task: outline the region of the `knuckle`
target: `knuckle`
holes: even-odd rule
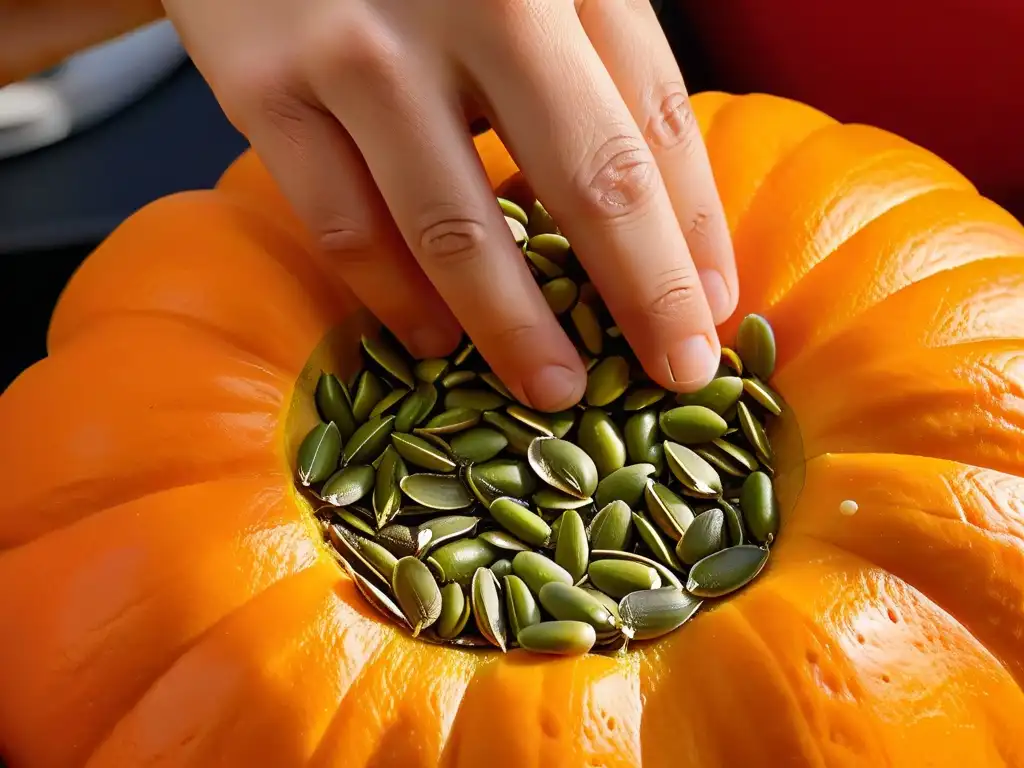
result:
[[[332,257],[351,265],[365,263],[372,260],[373,248],[373,238],[368,230],[351,219],[343,216],[330,216],[319,222],[314,231],[316,242],[320,250]]]
[[[674,267],[660,274],[654,285],[651,297],[646,310],[648,315],[659,320],[675,322],[687,319],[693,312],[701,292],[699,279],[694,270],[684,267]]]
[[[228,66],[226,70],[218,79],[219,91],[226,95],[223,106],[231,122],[246,124],[257,119],[268,118],[276,124],[292,124],[298,120],[301,112],[299,99],[294,96],[300,79],[294,60],[284,52],[275,55],[252,58],[244,57]]]
[[[650,150],[643,140],[626,135],[617,135],[603,142],[590,156],[583,170],[577,177],[580,196],[594,216],[609,219],[641,214],[654,197],[661,184],[661,178]]]
[[[419,227],[418,236],[419,250],[425,258],[450,266],[462,265],[479,257],[482,252],[486,238],[486,229],[481,220],[457,215],[442,209],[430,213],[423,218]]]
[[[306,35],[304,47],[305,66],[311,80],[323,82],[325,78],[343,78],[347,83],[377,86],[383,81],[394,79],[402,53],[401,47],[391,31],[381,22],[369,20],[349,10],[348,4],[342,4],[334,18],[321,19]]]
[[[659,95],[653,97],[649,110],[649,116],[645,124],[644,136],[649,145],[662,150],[676,150],[692,155],[700,143],[700,129],[688,96],[681,83],[670,83],[654,92]]]

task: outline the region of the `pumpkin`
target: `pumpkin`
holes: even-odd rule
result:
[[[373,326],[310,243],[253,154],[244,155],[212,190],[173,195],[136,212],[85,262],[69,284],[51,320],[48,357],[25,372],[0,399],[0,616],[0,751],[14,768],[45,766],[229,765],[476,768],[879,765],[1024,766],[1024,280],[1024,229],[942,160],[890,133],[860,125],[842,125],[806,105],[767,96],[706,93],[693,98],[735,239],[743,295],[736,316],[761,312],[775,327],[780,354],[773,383],[790,406],[774,432],[783,530],[761,579],[664,638],[620,656],[545,657],[436,648],[381,622],[329,555],[292,478],[297,441],[315,421],[311,391],[320,368],[347,373],[357,360],[359,331]],[[516,170],[492,134],[477,144],[495,186]],[[726,343],[736,334],[735,318],[720,328]]]

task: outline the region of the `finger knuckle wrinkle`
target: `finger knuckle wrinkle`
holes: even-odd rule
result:
[[[482,222],[473,218],[445,215],[434,215],[425,219],[425,223],[421,226],[419,236],[419,247],[425,257],[451,265],[463,263],[479,256],[486,239],[486,231]]]
[[[700,134],[698,124],[689,99],[681,84],[669,84],[660,90],[661,98],[651,106],[649,118],[646,123],[644,135],[649,144],[663,150],[678,149],[691,153],[696,146]]]
[[[638,213],[644,210],[658,189],[660,177],[656,165],[649,149],[643,141],[630,136],[620,135],[608,139],[595,151],[580,178],[580,193],[593,213],[603,218],[617,218]]]
[[[348,263],[356,263],[368,261],[372,258],[373,238],[367,229],[353,221],[343,218],[327,219],[316,229],[316,241],[321,250]]]
[[[660,275],[652,291],[652,298],[648,306],[648,311],[651,316],[672,321],[681,320],[689,314],[695,301],[699,294],[699,285],[697,276],[691,270],[680,267],[668,271]]]

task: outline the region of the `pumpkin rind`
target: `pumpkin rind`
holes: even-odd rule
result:
[[[721,330],[727,342],[745,312],[763,313],[777,331],[779,358],[773,384],[789,404],[774,433],[783,531],[761,580],[664,638],[619,657],[546,658],[455,650],[415,641],[379,620],[327,553],[290,476],[298,439],[316,420],[310,397],[319,369],[351,365],[366,323],[329,262],[310,251],[306,234],[252,153],[241,157],[214,190],[172,196],[137,212],[91,256],[70,282],[53,317],[48,357],[23,374],[0,400],[0,617],[16,617],[0,630],[0,751],[17,766],[243,765],[478,768],[877,765],[1024,765],[1024,357],[1024,229],[935,156],[874,128],[841,125],[811,108],[782,99],[709,93],[693,99],[735,238],[742,291],[739,311]],[[492,133],[476,140],[494,187],[516,172]],[[859,505],[852,517],[838,511],[847,498]]]

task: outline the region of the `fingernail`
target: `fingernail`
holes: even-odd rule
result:
[[[450,334],[437,327],[421,327],[412,331],[409,338],[410,352],[414,357],[421,358],[444,357],[451,353],[458,342],[458,334]]]
[[[559,365],[551,365],[541,369],[524,382],[525,395],[534,409],[545,411],[555,411],[565,409],[575,404],[582,395],[583,388],[581,378],[572,369]]]
[[[701,334],[692,336],[677,344],[667,355],[667,362],[673,382],[683,391],[694,391],[701,388],[711,381],[715,374],[719,363],[719,356],[715,352],[707,336]]]
[[[732,296],[724,277],[719,271],[712,269],[705,269],[698,272],[705,296],[711,310],[714,322],[717,326],[727,320],[735,308]]]

